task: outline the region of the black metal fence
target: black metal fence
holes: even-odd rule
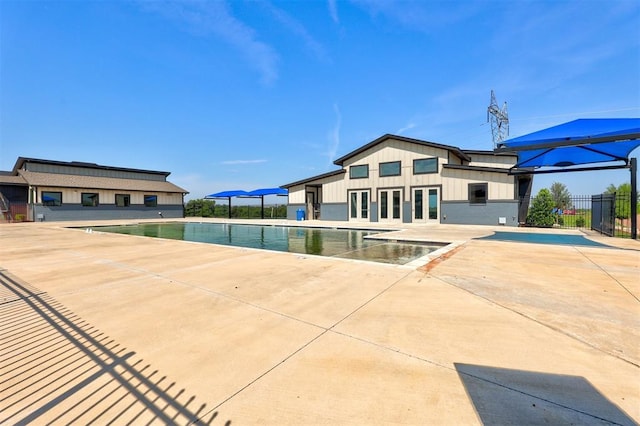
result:
[[[536,201],[536,197],[530,198],[529,209],[526,224],[528,226],[552,227],[570,229],[581,229],[594,230],[606,235],[618,237],[631,237],[631,195],[627,193],[618,193],[616,194],[606,194],[582,196],[573,196],[562,201],[561,206],[557,206],[558,202],[545,200]],[[544,205],[542,213],[536,214],[536,209],[540,209]]]

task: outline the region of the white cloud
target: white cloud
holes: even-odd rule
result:
[[[240,165],[253,164],[264,163],[268,161],[264,159],[258,159],[256,160],[229,160],[220,162],[220,164],[227,165]]]
[[[199,2],[150,2],[141,2],[144,9],[162,16],[177,23],[187,31],[199,36],[204,37],[211,35],[216,35],[240,51],[246,58],[252,67],[259,71],[265,84],[272,84],[278,78],[277,67],[278,57],[274,49],[269,45],[259,40],[254,29],[234,17],[227,3],[223,1]]]
[[[415,128],[417,125],[414,123],[408,123],[407,125],[401,128],[396,131],[396,134],[400,135],[406,131]]]

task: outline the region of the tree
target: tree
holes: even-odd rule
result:
[[[631,187],[630,183],[623,183],[617,187],[611,183],[607,188],[605,193],[611,194],[615,194],[616,218],[621,219],[627,219],[630,217],[631,203]]]
[[[542,188],[532,202],[532,204],[527,217],[527,224],[535,226],[550,227],[555,224],[555,215],[552,213],[555,206],[555,202],[551,193],[547,188]]]
[[[214,216],[215,201],[211,200],[199,199],[195,199],[187,202],[185,206],[185,217],[210,217]]]
[[[562,183],[558,182],[554,182],[549,189],[555,204],[554,207],[563,210],[567,209],[572,207],[571,195],[566,186]]]

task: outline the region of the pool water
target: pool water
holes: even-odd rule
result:
[[[315,228],[209,223],[149,223],[143,224],[95,227],[96,231],[216,244],[306,254],[361,260],[402,265],[424,256],[440,248],[444,245],[391,242],[377,239],[366,239],[368,235],[381,233],[366,230]]]

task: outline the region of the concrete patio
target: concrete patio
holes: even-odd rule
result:
[[[471,226],[398,226],[392,237],[399,239],[454,242],[453,248],[427,264],[410,267],[85,231],[95,223],[43,223],[3,224],[0,228],[0,424],[174,424],[443,424],[638,424],[640,418],[640,242],[588,235],[615,248],[545,245],[472,239],[506,228]],[[517,228],[516,232],[542,232]],[[280,225],[284,221],[259,221]]]

